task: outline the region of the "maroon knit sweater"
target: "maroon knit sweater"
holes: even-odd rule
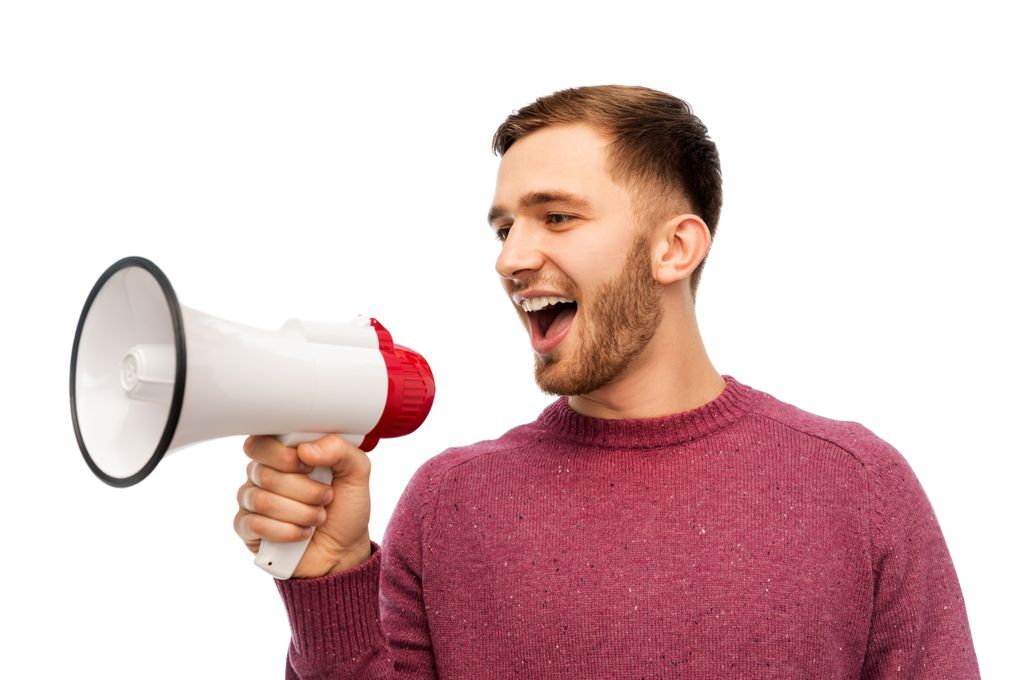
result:
[[[287,678],[434,678],[474,680],[493,678],[792,678],[941,678],[960,680],[979,677],[961,589],[929,499],[902,455],[862,425],[814,416],[725,376],[726,390],[710,403],[684,413],[648,420],[602,420],[578,415],[560,398],[533,423],[513,429],[498,439],[448,450],[425,463],[411,479],[390,521],[382,544],[366,564],[336,576],[277,582],[291,621],[292,639],[287,661]]]

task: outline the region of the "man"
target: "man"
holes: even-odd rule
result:
[[[493,139],[501,159],[490,223],[503,246],[495,267],[529,334],[540,388],[562,397],[531,422],[490,441],[444,452],[420,467],[400,499],[380,548],[368,538],[369,458],[335,436],[293,450],[265,437],[248,439],[249,480],[240,490],[236,530],[254,551],[260,539],[295,541],[318,527],[294,579],[277,582],[293,626],[287,677],[426,678],[977,678],[978,671],[960,588],[940,530],[924,492],[901,454],[861,425],[814,416],[719,373],[709,361],[695,319],[694,298],[722,205],[716,146],[684,102],[654,90],[613,86],[566,90],[541,99],[508,117]],[[313,482],[301,473],[320,464],[335,469],[332,488]]]

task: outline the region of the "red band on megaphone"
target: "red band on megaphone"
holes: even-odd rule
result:
[[[392,335],[373,317],[371,323],[377,334],[379,349],[383,356],[387,370],[388,382],[387,398],[383,413],[373,430],[366,435],[360,449],[370,451],[376,446],[380,438],[388,438],[406,435],[417,429],[428,415],[434,400],[435,388],[433,374],[424,357],[410,349],[393,343]]]

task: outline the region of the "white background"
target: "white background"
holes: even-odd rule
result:
[[[498,247],[485,224],[497,161],[488,150],[491,132],[508,112],[561,87],[612,82],[653,86],[689,100],[720,146],[726,205],[698,298],[699,320],[716,369],[814,413],[863,423],[906,455],[932,500],[958,570],[985,678],[1015,677],[1016,586],[1017,362],[1018,131],[1018,13],[1013,2],[856,4],[845,10],[828,3],[626,3],[454,5],[227,2],[6,2],[0,10],[0,214],[3,294],[2,427],[7,436],[1,481],[3,674],[10,677],[281,677],[289,632],[276,589],[233,534],[234,496],[246,466],[239,437],[213,441],[168,458],[142,485],[119,491],[95,480],[78,452],[69,418],[67,372],[74,328],[87,292],[105,267],[126,254],[150,257],[169,275],[183,304],[250,325],[274,329],[291,317],[333,322],[369,313],[430,360],[439,385],[433,414],[416,434],[373,451],[373,537],[378,541],[405,482],[422,462],[449,446],[489,438],[533,417],[549,400],[532,383],[530,349],[492,270]]]

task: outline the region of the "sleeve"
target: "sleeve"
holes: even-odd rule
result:
[[[900,453],[879,439],[879,453],[868,467],[872,498],[871,529],[874,589],[872,617],[862,677],[867,680],[884,680],[888,678],[924,680],[938,678],[965,680],[980,678],[961,588],[946,544],[932,507],[916,476]]]
[[[319,680],[349,678],[395,678],[379,619],[379,575],[381,563],[381,548],[373,542],[371,556],[368,562],[343,573],[314,579],[293,579],[276,582],[289,618],[292,635],[287,657],[285,677],[289,680]]]
[[[289,618],[292,635],[286,663],[286,680],[327,680],[352,678],[371,680],[411,678],[426,679],[437,677],[422,588],[422,557],[424,553],[424,515],[434,504],[430,499],[433,477],[427,462],[412,478],[401,497],[387,527],[382,546],[373,543],[370,561],[349,571],[316,579],[294,579],[276,582]]]

